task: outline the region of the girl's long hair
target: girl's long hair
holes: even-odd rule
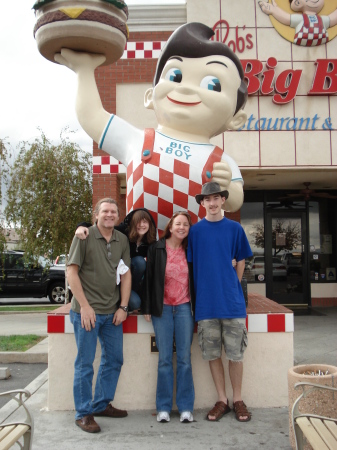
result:
[[[152,219],[147,212],[143,210],[139,210],[134,213],[131,220],[129,228],[128,236],[130,242],[137,242],[138,238],[137,225],[141,220],[145,219],[149,224],[149,229],[143,237],[142,242],[149,245],[156,241],[156,229]]]

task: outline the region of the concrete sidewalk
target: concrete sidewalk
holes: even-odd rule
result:
[[[337,307],[314,309],[312,315],[294,316],[294,365],[313,363],[319,363],[337,366]]]
[[[21,312],[0,312],[0,328],[2,336],[11,335],[19,335],[34,334],[40,336],[47,336],[47,312],[30,312],[25,311]]]
[[[220,422],[212,423],[205,420],[206,410],[194,410],[195,421],[191,424],[180,424],[178,413],[172,412],[170,424],[156,423],[155,411],[129,411],[129,417],[122,419],[96,418],[103,431],[96,435],[85,433],[74,425],[74,411],[47,411],[48,379],[48,369],[26,387],[33,394],[27,403],[33,414],[35,422],[35,430],[33,444],[34,450],[46,449],[97,450],[103,448],[149,450],[161,448],[180,450],[193,448],[198,450],[213,449],[253,450],[263,448],[268,450],[291,449],[289,439],[288,408],[252,409],[253,416],[251,422],[243,424],[236,421],[233,413],[228,414]],[[319,363],[337,366],[337,308],[320,308],[316,314],[305,316],[295,316],[294,349],[294,365],[309,363]],[[11,404],[9,403],[0,410],[0,422],[11,413]],[[123,404],[114,406],[122,408]]]
[[[21,313],[4,313],[0,314],[0,335],[4,336],[17,335],[24,335],[31,334],[39,336],[44,336],[46,337],[35,346],[25,352],[0,352],[0,363],[1,365],[13,363],[48,363],[47,312],[31,313],[23,312]]]
[[[85,433],[74,425],[74,411],[47,411],[46,406],[48,383],[48,371],[45,371],[26,388],[33,394],[27,403],[34,416],[35,428],[33,443],[33,450],[82,450],[121,449],[125,450],[190,449],[202,450],[239,449],[291,449],[288,436],[288,408],[259,409],[252,409],[253,417],[249,423],[241,424],[235,420],[234,414],[230,413],[219,422],[211,423],[205,420],[207,410],[200,410],[194,411],[194,422],[190,424],[180,424],[178,412],[171,413],[171,422],[166,424],[156,423],[156,411],[129,411],[128,417],[120,419],[96,418],[103,431],[97,434]],[[0,422],[10,413],[10,402],[0,410]]]

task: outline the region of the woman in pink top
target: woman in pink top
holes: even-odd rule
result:
[[[195,397],[191,363],[191,347],[194,328],[189,281],[189,274],[186,256],[187,240],[189,230],[192,224],[189,214],[184,211],[174,213],[165,229],[162,239],[150,246],[147,256],[147,264],[145,282],[145,291],[143,299],[142,310],[147,321],[151,321],[151,315],[156,338],[156,342],[159,352],[156,404],[158,422],[169,422],[173,401],[173,386],[174,382],[173,363],[173,346],[175,341],[177,363],[176,384],[176,402],[180,415],[180,421],[185,423],[193,422],[193,409]]]

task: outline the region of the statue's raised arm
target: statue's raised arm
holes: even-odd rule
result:
[[[187,210],[195,222],[204,217],[205,211],[194,199],[194,195],[201,191],[201,186],[212,179],[218,182],[223,190],[227,190],[229,194],[225,209],[231,212],[237,211],[243,204],[243,179],[237,164],[223,149],[210,142],[212,138],[224,132],[238,130],[244,125],[247,116],[243,109],[247,100],[247,87],[241,62],[229,47],[221,42],[211,41],[214,31],[202,23],[188,23],[178,28],[169,38],[159,57],[152,87],[145,92],[144,103],[146,108],[153,109],[158,123],[157,129],[138,129],[127,121],[104,109],[95,79],[95,68],[106,63],[106,54],[102,50],[102,55],[64,47],[55,53],[54,61],[67,67],[76,73],[78,84],[76,107],[77,117],[82,127],[101,149],[125,165],[127,169],[127,213],[136,208],[147,208],[155,219],[159,231],[164,229],[173,211]]]
[[[100,97],[95,79],[94,70],[105,61],[106,57],[103,55],[90,54],[77,52],[67,49],[62,49],[60,53],[55,55],[55,61],[65,66],[74,71],[77,75],[77,82],[76,111],[78,119],[82,127],[85,131],[97,144],[110,118],[110,114],[104,110]]]

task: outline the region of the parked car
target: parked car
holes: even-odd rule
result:
[[[302,259],[302,255],[299,251],[294,253],[287,253],[282,256],[282,261],[286,267],[288,275],[292,274],[296,274],[301,275],[302,273],[302,264],[303,266]]]
[[[63,254],[58,256],[57,257],[54,262],[55,265],[65,265],[66,261],[66,256],[67,255]]]
[[[248,270],[250,274],[254,275],[256,280],[263,281],[265,280],[265,256],[255,256],[250,263]],[[273,279],[280,279],[287,280],[287,271],[285,266],[282,262],[280,258],[276,257],[272,257],[273,265],[272,271]]]
[[[33,261],[27,261],[24,257],[24,251],[6,251],[0,255],[0,297],[35,297],[37,298],[48,297],[51,303],[65,303],[65,266],[54,266],[49,260],[41,256]]]

